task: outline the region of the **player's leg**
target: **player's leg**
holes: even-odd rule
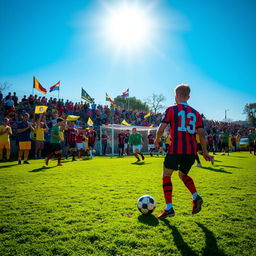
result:
[[[141,156],[143,161],[145,159],[144,155],[141,151],[142,149],[142,145],[139,145],[138,148],[138,152]]]
[[[4,160],[3,159],[3,154],[4,146],[4,142],[0,142],[0,161]]]
[[[158,217],[159,219],[163,219],[170,216],[171,217],[175,215],[173,208],[172,201],[172,195],[173,187],[171,177],[174,170],[178,168],[177,159],[174,155],[169,155],[167,154],[165,158],[163,170],[162,183],[162,184],[164,195],[166,206],[164,210]]]
[[[62,166],[61,162],[61,158],[62,150],[61,149],[59,150],[54,152],[58,162],[57,165],[58,166]]]
[[[31,150],[27,149],[25,150],[24,151],[24,162],[25,164],[29,164],[28,160],[29,152]]]
[[[133,149],[134,155],[137,160],[137,162],[140,162],[140,157],[139,159],[138,152],[139,152],[136,146],[133,146]]]
[[[195,166],[199,167],[202,167],[202,165],[200,161],[200,159],[198,155],[198,153],[195,157],[196,162],[197,160],[197,165]]]
[[[10,142],[6,142],[5,148],[6,150],[6,160],[9,161],[10,159],[10,152],[11,154],[10,149]]]
[[[190,192],[192,196],[193,201],[192,202],[192,214],[196,214],[197,213],[201,210],[201,206],[203,202],[202,198],[199,196],[195,185],[193,179],[189,176],[188,175],[189,170],[190,170],[192,165],[193,165],[195,160],[195,156],[191,155],[185,155],[184,157],[183,155],[180,164],[179,177]]]

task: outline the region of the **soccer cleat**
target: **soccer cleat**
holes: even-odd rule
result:
[[[57,166],[63,166],[63,164],[59,163],[58,162]]]
[[[30,162],[26,161],[22,162],[25,164],[30,164]]]
[[[202,198],[198,195],[197,195],[196,199],[192,201],[192,214],[195,214],[201,211],[201,207],[203,203],[203,202]]]
[[[141,156],[143,161],[145,158],[143,154]]]
[[[20,159],[18,162],[18,165],[21,165],[22,164]]]
[[[164,210],[158,217],[158,219],[164,219],[168,217],[173,217],[175,214],[174,209],[172,208],[169,210]]]
[[[45,160],[45,165],[48,166],[49,160],[47,157]]]
[[[138,159],[136,162],[137,163],[139,163],[141,160]]]
[[[199,163],[195,166],[198,167],[202,167],[202,165],[203,164]]]

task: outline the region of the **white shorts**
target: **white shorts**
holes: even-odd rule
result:
[[[83,150],[87,149],[86,148],[85,142],[81,142],[83,143],[76,143],[76,146],[78,150],[82,149]]]
[[[133,145],[133,152],[134,154],[137,149],[139,152],[140,152],[142,148],[142,147],[141,143],[140,145]]]
[[[153,149],[155,148],[154,144],[148,144],[148,150]]]

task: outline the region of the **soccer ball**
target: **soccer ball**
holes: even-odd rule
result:
[[[137,206],[140,212],[146,215],[152,213],[156,207],[156,202],[154,198],[152,196],[148,195],[145,195],[143,196],[138,199]]]

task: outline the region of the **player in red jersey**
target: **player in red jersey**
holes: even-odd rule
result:
[[[69,122],[67,128],[66,127],[67,135],[67,141],[68,149],[72,156],[72,161],[75,161],[75,156],[77,152],[76,144],[76,140],[77,130],[78,129],[74,128],[74,122]]]
[[[124,152],[124,148],[125,140],[126,135],[122,129],[121,131],[118,135],[118,141],[119,145],[118,143],[119,151],[119,157],[123,156]]]
[[[191,167],[194,163],[197,152],[197,143],[195,138],[195,134],[198,133],[200,137],[200,142],[202,146],[203,154],[205,160],[210,161],[214,158],[208,154],[204,135],[202,117],[198,112],[187,104],[187,102],[190,97],[190,86],[182,84],[175,88],[175,99],[177,104],[166,109],[165,115],[158,129],[155,144],[158,149],[160,139],[167,125],[170,124],[170,135],[171,141],[168,153],[165,158],[164,163],[162,182],[163,182],[163,188],[166,205],[165,209],[158,217],[159,219],[163,219],[169,216],[173,216],[175,215],[172,204],[172,189],[173,189],[171,177],[174,170],[179,170],[179,176],[192,195],[193,200],[192,203],[192,214],[196,214],[201,210],[201,206],[203,202],[202,198],[198,194],[194,183],[191,177],[187,176]]]
[[[96,132],[93,128],[92,125],[89,129],[88,134],[87,132],[88,142],[88,146],[90,154],[90,158],[94,157],[93,156],[94,145],[95,145],[97,133]]]
[[[155,137],[153,133],[153,130],[150,130],[150,132],[148,136],[148,150],[150,153],[151,158],[153,156],[152,152],[153,152],[155,148],[154,143]]]
[[[81,157],[85,151],[86,150],[84,138],[85,136],[84,134],[85,132],[81,126],[80,128],[79,126],[78,131],[76,135],[76,146],[78,153],[78,158],[82,158]]]

